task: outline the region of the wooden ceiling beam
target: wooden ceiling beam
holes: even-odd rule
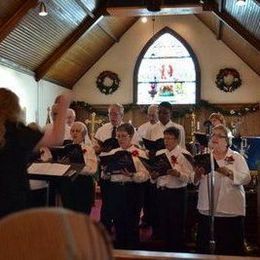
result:
[[[222,36],[223,27],[223,23],[222,20],[218,19],[217,22],[217,31],[216,36],[217,40],[221,40]],[[221,14],[224,10],[225,0],[220,0],[218,9],[220,13],[221,11]]]
[[[54,52],[35,70],[35,77],[36,81],[38,81],[44,77],[48,71],[62,56],[81,36],[89,30],[102,19],[102,18],[104,14],[104,10],[103,9],[99,9],[94,15],[95,15],[93,19],[89,16],[85,18],[81,24],[76,28],[74,32],[72,32]]]
[[[92,18],[96,17],[95,16],[92,12],[92,11],[89,10],[82,1],[83,0],[75,0],[76,3],[82,8],[84,12],[90,16]]]
[[[212,10],[213,14],[215,14],[217,17],[234,31],[241,37],[254,47],[256,49],[259,51],[260,49],[260,41],[250,33],[246,30],[233,18],[228,14],[225,12],[220,12],[218,8],[214,8],[214,10]]]
[[[164,0],[134,0],[136,1],[128,0],[123,1],[121,0],[108,0],[106,6],[107,10],[110,15],[119,16],[149,16],[185,14],[189,14],[200,13],[204,11],[212,11],[212,6],[216,4],[214,0]]]
[[[147,0],[145,1],[143,0],[129,1],[111,0],[107,2],[106,8],[109,14],[113,16],[144,16],[165,15],[180,14],[199,13],[203,11],[203,4],[199,3],[199,1],[195,0],[183,0],[167,1],[157,0],[153,1]]]
[[[30,9],[36,7],[38,4],[38,0],[26,0],[15,13],[6,21],[0,26],[0,42],[2,42],[8,35],[17,25],[19,22],[26,14]]]
[[[87,14],[88,14],[93,20],[95,16],[91,10],[86,7],[84,3],[83,4],[82,0],[75,0],[79,6],[83,9],[83,11]],[[104,28],[100,25],[98,24],[97,26],[108,36],[115,42],[118,42],[118,39],[110,32]]]

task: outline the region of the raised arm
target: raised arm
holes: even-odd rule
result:
[[[53,121],[53,126],[50,130],[45,132],[44,135],[38,143],[35,148],[36,150],[43,146],[48,146],[59,145],[63,142],[65,130],[65,122],[67,111],[68,108],[72,100],[72,95],[71,93],[67,93],[65,94],[60,96],[59,102],[57,104],[57,116],[54,122]]]

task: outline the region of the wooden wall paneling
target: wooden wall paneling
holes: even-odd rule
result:
[[[260,136],[260,111],[255,112],[250,112],[243,116],[237,117],[239,116],[225,116],[227,127],[231,128],[231,123],[238,120],[241,122],[240,131],[242,136]],[[134,106],[131,110],[125,112],[124,121],[127,122],[131,121],[135,127],[139,126],[147,120],[146,117],[145,108],[142,106]],[[185,129],[187,138],[186,138],[188,142],[191,141],[192,136],[191,135],[191,114],[187,114],[181,118],[173,118],[173,122],[174,121],[183,125]],[[195,112],[196,116],[196,122],[200,121],[199,122],[201,131],[205,130],[203,127],[203,123],[208,119],[209,115],[214,111],[204,108],[203,108]],[[107,111],[108,105],[92,105],[94,110],[97,111],[97,116],[103,116],[103,117],[107,115]],[[237,109],[242,106],[239,104],[217,104],[216,106],[220,107],[226,110],[230,109]],[[105,120],[108,121],[108,119],[106,116]],[[80,117],[82,115],[76,115]],[[242,104],[243,107],[246,105]]]

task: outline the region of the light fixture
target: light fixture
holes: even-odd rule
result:
[[[244,6],[246,4],[246,0],[237,0],[236,3],[237,6]]]
[[[45,6],[44,2],[41,1],[40,3],[39,14],[41,16],[46,16],[48,13],[46,8],[46,4]]]
[[[158,69],[158,66],[157,59],[153,59],[155,58],[155,54],[153,51],[150,58],[155,62],[151,62],[153,63],[153,68],[151,72],[152,73],[151,78],[153,78],[154,79],[150,82],[150,90],[148,90],[148,92],[150,95],[153,100],[154,98],[158,92],[157,89],[157,85],[158,81],[157,80],[156,73]],[[152,38],[154,41],[155,27],[155,16],[153,16],[152,19]]]
[[[148,21],[147,17],[142,17],[141,19],[142,23],[147,23],[147,19]]]

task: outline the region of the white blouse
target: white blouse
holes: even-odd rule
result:
[[[185,131],[182,125],[176,123],[170,120],[166,125],[163,125],[160,121],[153,125],[147,131],[147,138],[151,140],[156,140],[164,137],[164,133],[163,135],[164,130],[168,128],[169,127],[175,127],[179,129],[180,133],[179,140],[179,144],[182,148],[186,149],[185,138]]]
[[[166,149],[161,150],[156,153],[156,155],[159,155],[165,153],[169,160],[171,164],[173,169],[176,169],[179,173],[180,171],[180,177],[173,176],[169,175],[159,176],[156,180],[157,187],[164,187],[172,189],[175,188],[179,188],[187,186],[187,183],[190,181],[193,170],[192,166],[182,153],[184,153],[189,154],[188,151],[182,148],[178,145],[171,151],[170,151]],[[173,155],[176,159],[176,163],[174,165],[171,159]]]
[[[224,166],[233,171],[233,180],[228,177],[221,174],[216,171],[214,172],[215,176],[215,188],[214,192],[215,200],[214,206],[215,210],[215,216],[245,216],[245,192],[243,186],[249,183],[251,179],[250,172],[244,157],[237,152],[230,149],[228,149],[225,159],[217,160],[219,167],[224,167]],[[208,176],[203,175],[199,182],[198,204],[197,207],[201,214],[209,215],[208,185],[207,180]],[[232,158],[232,161],[228,160],[228,158]]]
[[[97,157],[95,153],[95,151],[91,145],[83,144],[81,144],[82,149],[83,153],[84,160],[85,162],[85,166],[80,173],[82,175],[92,175],[96,173],[97,169],[98,161],[97,162]]]

